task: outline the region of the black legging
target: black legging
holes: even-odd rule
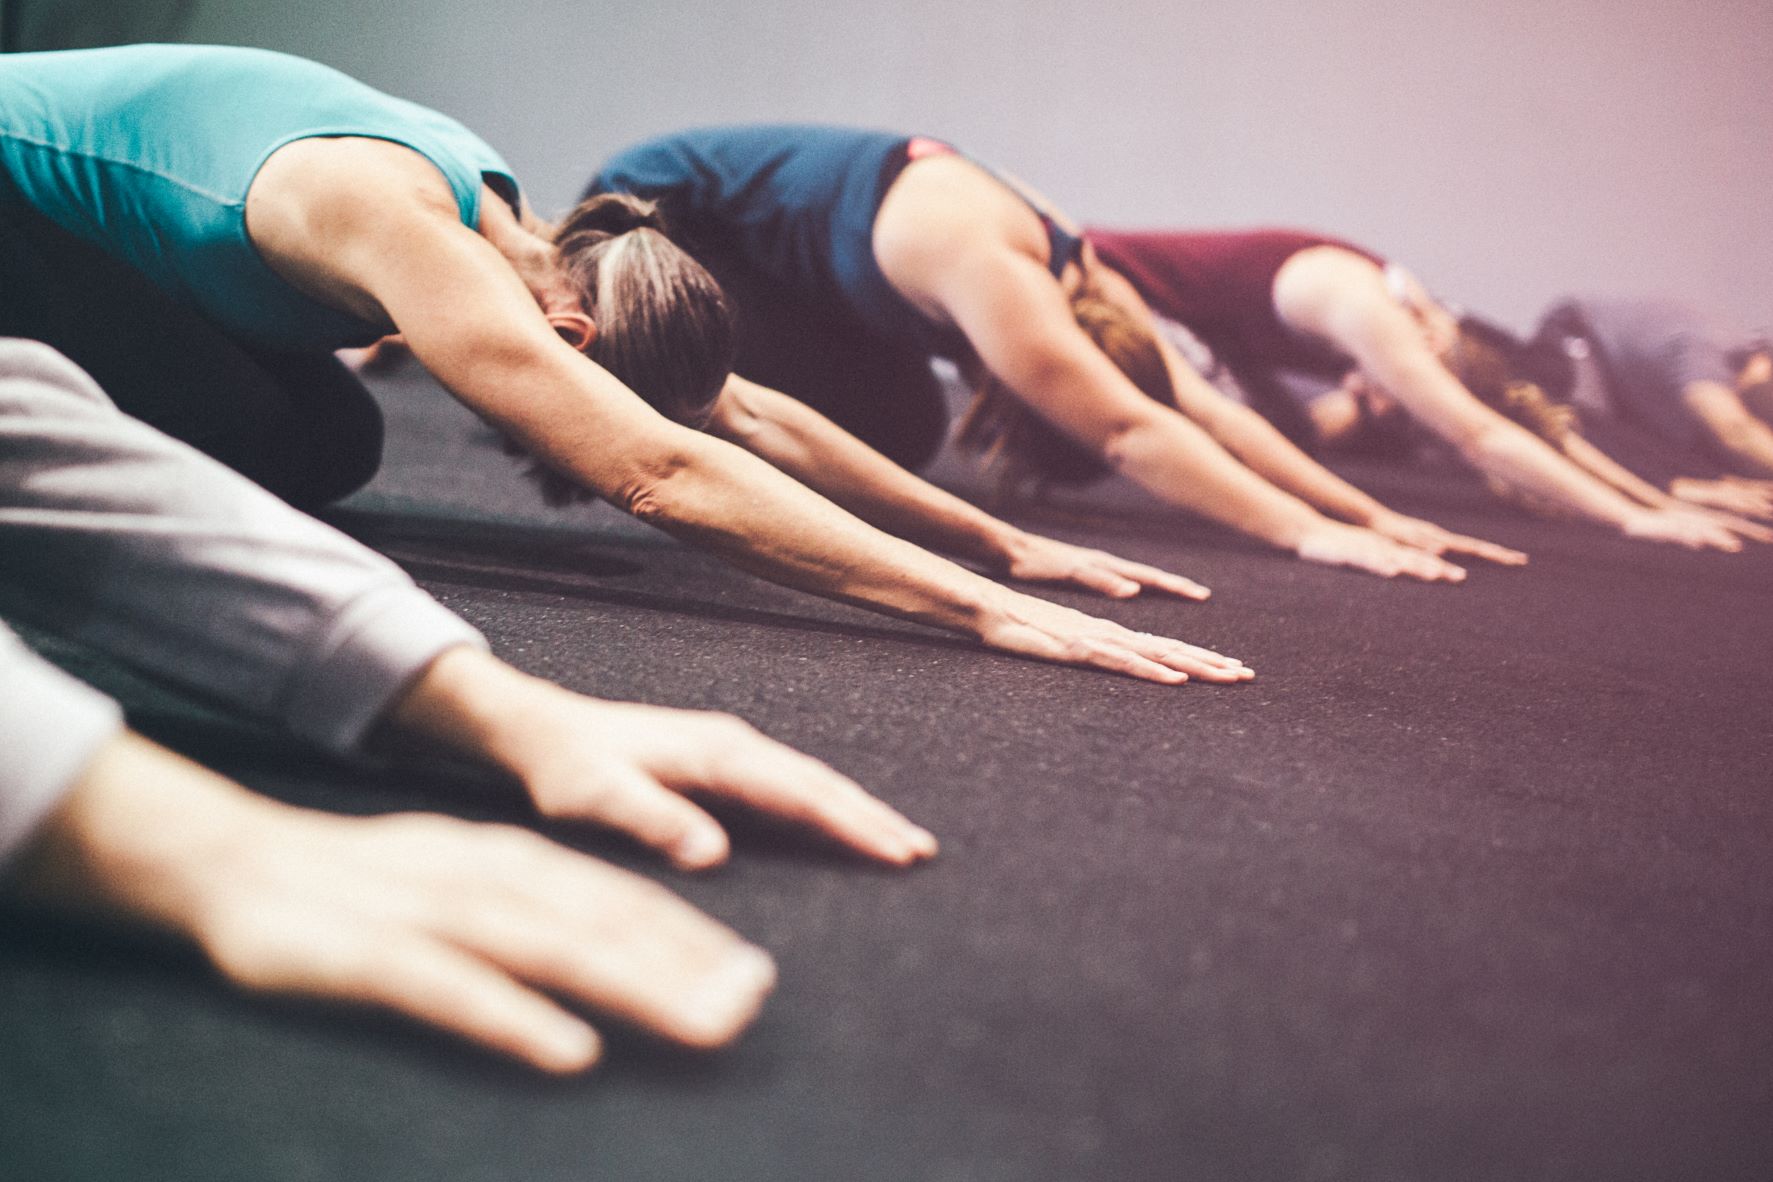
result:
[[[318,507],[363,487],[380,467],[383,417],[366,389],[331,353],[278,354],[243,346],[195,310],[175,301],[137,270],[49,221],[21,199],[9,178],[0,173],[0,334],[47,342],[86,370],[125,412],[200,449],[298,506]]]
[[[896,345],[871,335],[840,311],[825,307],[759,272],[755,267],[699,243],[693,253],[718,281],[737,315],[739,343],[735,371],[742,377],[775,388],[809,405],[893,460],[914,470],[928,463],[939,451],[947,434],[948,407],[925,350]]]

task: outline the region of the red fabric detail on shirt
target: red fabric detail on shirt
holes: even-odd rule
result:
[[[1326,245],[1346,249],[1383,266],[1383,258],[1345,241],[1303,231],[1269,228],[1253,230],[1186,232],[1163,231],[1135,232],[1090,228],[1085,233],[1102,260],[1129,279],[1157,314],[1183,323],[1230,364],[1255,364],[1338,375],[1348,361],[1324,343],[1292,331],[1279,318],[1273,303],[1273,280],[1283,264],[1299,251]]]

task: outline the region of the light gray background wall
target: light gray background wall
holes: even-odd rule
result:
[[[305,54],[460,117],[505,152],[544,211],[567,204],[602,154],[646,134],[694,123],[763,119],[850,121],[940,134],[1020,174],[1084,219],[1153,225],[1282,222],[1335,231],[1403,259],[1444,295],[1519,324],[1564,290],[1673,292],[1759,325],[1773,318],[1773,0],[1108,0],[1091,6],[1046,0],[660,0],[620,6],[591,0],[159,0],[189,7],[189,39],[261,45]]]

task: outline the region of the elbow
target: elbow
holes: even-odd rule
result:
[[[1477,424],[1458,433],[1449,441],[1462,459],[1474,467],[1483,468],[1507,454],[1516,432],[1509,430],[1510,424],[1499,422]]]
[[[1144,422],[1136,420],[1124,420],[1108,424],[1096,449],[1104,462],[1116,473],[1123,473],[1131,466],[1136,466],[1140,456],[1148,450],[1147,440],[1149,433]]]
[[[609,498],[616,507],[645,523],[656,526],[663,526],[680,517],[677,507],[681,488],[694,466],[693,457],[685,450],[673,448],[647,458],[617,484]]]

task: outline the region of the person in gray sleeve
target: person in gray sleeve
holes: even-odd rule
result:
[[[283,726],[334,751],[352,751],[381,728],[435,743],[513,774],[544,814],[612,825],[692,869],[719,863],[728,852],[725,831],[680,792],[693,787],[805,822],[870,857],[904,866],[934,853],[934,839],[842,776],[727,717],[597,701],[525,675],[488,654],[481,636],[419,589],[398,567],[185,445],[120,412],[82,371],[42,344],[0,338],[0,614],[66,636]],[[390,1007],[551,1071],[582,1070],[599,1055],[596,1031],[549,995],[602,1010],[686,1044],[723,1045],[749,1024],[774,978],[769,957],[654,884],[518,829],[423,815],[352,819],[291,807],[259,796],[128,731],[116,703],[35,655],[8,629],[0,635],[0,857],[14,892],[122,913],[192,938],[224,975],[241,987]]]

